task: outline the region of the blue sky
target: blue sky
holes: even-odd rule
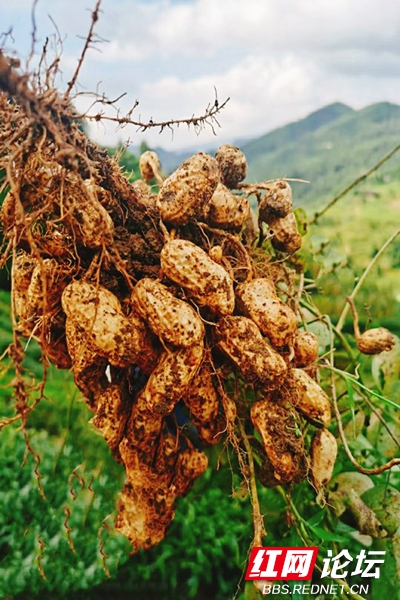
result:
[[[171,134],[145,133],[147,143],[173,149],[202,147],[259,135],[286,123],[300,118],[330,102],[341,101],[357,108],[379,101],[400,102],[400,1],[389,0],[103,0],[101,17],[96,32],[109,41],[99,46],[100,52],[91,51],[81,72],[79,91],[93,91],[97,89],[113,98],[126,91],[127,95],[121,102],[121,110],[126,112],[137,98],[141,102],[133,115],[156,120],[182,117],[201,112],[213,98],[216,86],[220,102],[230,95],[231,100],[220,117],[221,126],[216,140],[210,130],[203,131],[199,136],[183,127]],[[94,0],[39,0],[36,8],[37,48],[40,52],[45,37],[54,34],[54,27],[48,16],[52,16],[63,37],[62,69],[64,86],[73,70],[83,42],[77,36],[87,33]],[[29,54],[32,0],[15,0],[0,7],[1,30],[13,27],[14,42],[8,41],[7,50],[23,58]],[[91,128],[91,135],[102,144],[111,144],[128,139],[137,145],[145,138],[133,128],[115,131],[115,127],[98,125]],[[79,110],[85,110],[90,100],[81,95],[76,100]]]

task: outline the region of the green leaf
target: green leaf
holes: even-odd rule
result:
[[[330,532],[322,528],[317,526],[313,526],[309,525],[310,528],[321,540],[326,541],[339,542],[346,543],[348,542],[348,538],[346,538],[338,534]]]
[[[307,521],[308,525],[312,526],[316,526],[320,524],[324,518],[327,510],[323,509],[317,513],[313,516]]]
[[[291,590],[291,596],[292,600],[303,600],[303,598],[304,598],[302,594],[296,591],[293,591],[295,583],[296,582],[290,581],[288,581],[289,586]]]

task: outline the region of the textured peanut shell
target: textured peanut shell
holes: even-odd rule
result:
[[[302,438],[297,436],[295,427],[297,415],[294,409],[289,409],[277,403],[267,399],[256,403],[252,406],[250,414],[253,424],[259,432],[261,436],[264,449],[268,458],[272,465],[274,472],[274,476],[279,483],[288,483],[292,481],[301,479],[304,475],[304,451]]]
[[[214,419],[207,422],[200,422],[193,418],[193,423],[196,427],[199,439],[203,442],[204,445],[214,445],[221,441],[222,437],[226,433],[227,429],[227,423],[225,418],[222,413],[218,413]]]
[[[159,436],[163,425],[163,419],[162,415],[149,409],[145,392],[143,389],[136,397],[132,406],[126,428],[126,438],[132,446],[147,452],[151,449],[154,443]]]
[[[292,369],[290,385],[293,389],[293,392],[290,396],[290,388],[288,393],[289,397],[296,408],[307,417],[314,421],[320,422],[327,427],[331,421],[331,408],[329,399],[327,395],[322,389],[306,372],[299,369]]]
[[[188,159],[171,175],[163,183],[158,193],[157,204],[162,220],[171,225],[184,225],[193,219],[199,218],[207,208],[218,183],[218,166],[216,160],[207,154],[200,152]]]
[[[68,282],[68,269],[59,265],[55,259],[44,259],[42,262],[37,264],[33,270],[31,280],[27,292],[27,305],[25,310],[31,315],[39,316],[52,311],[60,302],[62,293]]]
[[[280,387],[284,379],[287,368],[285,361],[268,343],[262,336],[256,324],[247,317],[227,317],[218,323],[215,334],[218,348],[233,362],[248,383],[253,383],[261,387],[265,390],[272,390]]]
[[[120,385],[116,384],[111,384],[98,399],[97,407],[95,416],[90,421],[96,428],[100,430],[106,441],[112,450],[116,448],[120,443],[122,439],[131,408]]]
[[[162,479],[170,482],[175,472],[176,462],[177,457],[180,447],[181,441],[181,437],[168,432],[162,432],[159,438],[155,455],[152,464],[155,471],[160,475]]]
[[[104,245],[111,243],[114,231],[114,225],[112,220],[106,209],[101,205],[98,199],[98,187],[90,180],[86,180],[84,189],[74,183],[70,187],[66,181],[66,191],[64,201],[65,219],[69,224],[74,233],[75,238],[85,246],[89,248],[98,248]]]
[[[357,346],[359,351],[365,354],[370,355],[378,354],[384,351],[388,351],[392,350],[395,344],[395,339],[391,332],[385,328],[375,328],[366,331],[357,338]]]
[[[238,148],[234,146],[226,144],[222,144],[218,149],[215,155],[215,157],[218,163],[220,171],[221,181],[225,186],[231,189],[236,187],[239,183],[245,179],[247,172],[247,162],[244,153]]]
[[[149,549],[155,546],[164,539],[168,527],[174,516],[173,508],[175,499],[174,492],[164,487],[155,487],[156,483],[152,481],[147,484],[140,484],[136,481],[134,485],[126,483],[120,495],[117,506],[118,512],[115,524],[116,530],[128,537],[133,547],[134,552],[144,549]]]
[[[204,327],[200,318],[196,312],[188,303],[177,298],[160,281],[147,278],[143,278],[135,286],[132,297],[135,305],[142,318],[146,321],[153,332],[161,339],[178,347],[188,347],[200,343],[204,336]]]
[[[217,264],[221,264],[221,263],[223,259],[223,251],[221,246],[217,245],[218,246],[214,246],[209,250],[208,254],[211,259]]]
[[[253,320],[256,324],[262,333],[268,337],[273,345],[279,347],[289,343],[297,328],[297,320],[293,311],[276,296],[274,287],[271,281],[265,278],[262,278],[240,284],[236,289],[237,305],[240,312]]]
[[[38,335],[37,340],[41,347],[43,355],[59,369],[69,369],[72,365],[72,361],[68,351],[65,328],[65,314],[60,310],[48,315],[42,323],[42,328]]]
[[[154,151],[146,151],[140,156],[139,163],[139,167],[142,177],[145,182],[149,182],[157,176],[159,172],[160,168],[160,163],[159,159],[157,155]]]
[[[184,402],[198,423],[206,423],[215,420],[218,414],[219,406],[219,399],[212,380],[212,372],[210,367],[205,361],[198,372],[192,380],[183,398]]]
[[[37,264],[37,259],[21,250],[14,258],[12,266],[12,284],[14,309],[16,314],[19,319],[18,330],[21,334],[27,337],[31,335],[32,331],[35,326],[36,321],[30,313],[29,315],[27,299],[28,290],[32,277],[33,270]]]
[[[217,264],[200,248],[190,241],[176,239],[166,243],[161,252],[161,265],[163,273],[172,281],[183,287],[188,293],[200,306],[207,306],[217,314],[222,316],[231,314],[234,309],[235,300],[232,280],[223,267]]]
[[[69,354],[72,360],[73,366],[74,381],[78,388],[83,393],[90,409],[95,410],[100,396],[103,394],[109,383],[105,374],[108,363],[107,359],[98,355],[88,342],[86,332],[81,325],[67,318],[65,323],[66,339]]]
[[[67,319],[79,324],[85,332],[88,345],[98,354],[107,358],[112,365],[124,367],[135,363],[142,350],[144,339],[144,330],[138,319],[132,316],[128,318],[124,316],[118,299],[110,292],[106,288],[83,281],[73,281],[65,289],[62,296],[62,304],[64,311],[67,315]]]
[[[145,387],[143,392],[147,407],[150,412],[165,415],[169,414],[173,409],[177,401],[183,397],[187,389],[200,366],[202,361],[204,348],[202,343],[188,348],[183,348],[172,351],[166,351],[162,354],[158,364],[152,373]]]
[[[132,187],[134,191],[136,196],[136,200],[137,204],[145,210],[154,209],[156,205],[157,196],[153,193],[151,188],[145,181],[141,180],[137,180],[132,183]]]
[[[297,331],[294,336],[293,341],[293,350],[294,352],[293,361],[296,367],[305,367],[311,364],[317,360],[319,345],[318,340],[312,332],[306,331]]]
[[[221,183],[219,183],[212,197],[211,202],[206,213],[206,219],[210,225],[224,229],[240,229],[244,224],[248,216],[250,207],[248,200],[233,194],[228,188]]]
[[[272,182],[267,193],[262,198],[259,204],[258,213],[259,211],[259,220],[263,222],[268,223],[278,218],[286,217],[292,210],[292,193],[290,185],[286,181],[280,180]]]
[[[300,249],[302,245],[302,235],[298,232],[296,220],[292,211],[287,216],[269,221],[269,227],[273,235],[271,239],[273,247],[277,250],[291,254]]]
[[[190,490],[195,479],[204,473],[208,465],[208,460],[206,455],[202,451],[195,448],[187,448],[180,453],[177,460],[175,476],[172,481],[171,488],[178,497],[184,497]]]
[[[310,450],[311,460],[311,478],[314,486],[318,491],[329,482],[332,476],[337,453],[337,444],[336,439],[326,428],[322,428],[315,433],[313,437]]]

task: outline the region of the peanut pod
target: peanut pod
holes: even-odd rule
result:
[[[218,348],[234,363],[248,383],[253,383],[265,390],[271,390],[279,388],[282,384],[286,374],[287,367],[284,360],[268,343],[262,336],[256,324],[246,317],[227,317],[218,323],[215,333]]]
[[[111,384],[99,397],[97,404],[96,413],[94,417],[90,421],[96,428],[100,430],[104,438],[112,450],[118,447],[123,436],[125,427],[130,413],[131,408],[122,388],[117,384]]]
[[[142,350],[145,343],[145,328],[138,318],[132,315],[128,318],[124,315],[119,301],[116,296],[105,288],[85,281],[73,281],[65,289],[62,296],[62,304],[64,311],[67,315],[67,321],[71,321],[79,325],[86,335],[86,343],[99,355],[107,358],[112,365],[124,367],[135,363]]]
[[[273,285],[269,279],[261,278],[252,281],[243,283],[237,286],[236,290],[237,304],[240,311],[245,315],[254,321],[262,333],[268,337],[273,345],[279,347],[289,343],[297,328],[297,320],[293,311],[276,296]]]
[[[212,197],[211,202],[205,215],[207,222],[214,227],[225,229],[240,229],[245,223],[249,213],[250,206],[247,199],[233,194],[228,188],[221,183],[219,183]]]
[[[314,486],[318,491],[329,482],[332,476],[337,453],[337,444],[336,439],[326,428],[322,428],[315,433],[313,437],[310,450],[311,460],[311,478]]]
[[[147,408],[150,412],[165,415],[169,414],[173,409],[178,400],[183,397],[186,392],[202,361],[204,348],[202,343],[188,348],[183,348],[171,351],[164,351],[160,358],[159,362],[149,378],[143,392]]]
[[[169,224],[176,225],[185,225],[191,220],[200,217],[207,208],[218,183],[218,166],[216,160],[207,154],[200,152],[183,162],[179,168],[163,182],[158,195],[157,204],[162,220]]]
[[[177,299],[160,281],[147,278],[143,278],[135,286],[132,298],[141,317],[146,321],[153,332],[161,339],[179,347],[188,347],[200,343],[204,336],[204,327],[200,318],[196,312],[187,302]]]
[[[239,183],[245,179],[247,172],[247,162],[244,153],[237,147],[227,144],[223,144],[218,149],[215,154],[216,159],[220,170],[221,182],[227,187],[231,189],[236,187]]]
[[[305,416],[314,421],[316,421],[328,427],[331,421],[331,407],[329,399],[327,395],[322,389],[306,372],[299,369],[292,369],[290,379],[284,384],[287,386],[286,395],[297,409]]]
[[[271,239],[273,247],[277,250],[291,254],[300,249],[302,245],[302,237],[297,228],[296,220],[293,212],[290,212],[286,217],[274,219],[269,221],[269,227],[273,235]]]
[[[234,308],[234,293],[232,281],[223,267],[217,264],[200,248],[190,241],[176,239],[166,243],[161,252],[161,266],[164,273],[168,278],[184,288],[188,293],[201,306],[207,306],[217,314],[224,316],[232,313]]]
[[[305,460],[302,434],[298,426],[298,415],[292,407],[287,407],[275,402],[266,399],[253,405],[250,412],[252,422],[261,435],[264,449],[274,471],[274,476],[279,483],[286,483],[301,480],[305,474]]]

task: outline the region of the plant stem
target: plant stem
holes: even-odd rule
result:
[[[370,262],[363,273],[349,298],[354,301],[354,299],[361,288],[365,280],[373,267],[387,248],[396,238],[400,233],[400,229],[397,229],[388,239],[379,250]],[[346,302],[336,327],[336,331],[339,332],[342,330],[350,305]]]
[[[244,428],[243,424],[240,419],[237,419],[239,429],[247,454],[247,458],[250,475],[250,490],[253,514],[254,534],[253,547],[257,547],[262,546],[262,540],[266,535],[263,517],[260,510],[260,506],[258,496],[254,463],[252,449]]]
[[[366,172],[357,178],[349,185],[332,199],[322,210],[314,214],[314,216],[309,223],[310,224],[314,223],[333,206],[343,197],[356,186],[367,178],[373,173],[394,155],[400,148],[400,144],[396,146],[384,156],[371,168]]]

